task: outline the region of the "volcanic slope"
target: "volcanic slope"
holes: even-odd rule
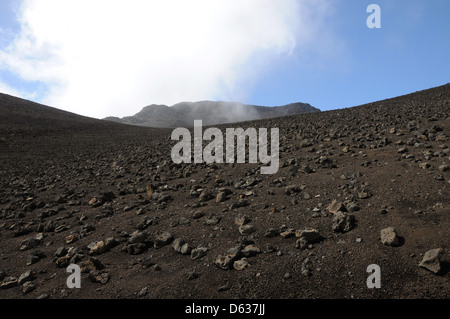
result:
[[[136,127],[83,118],[4,95],[0,96],[1,123],[0,134],[0,298],[190,298],[440,298],[448,298],[449,288],[450,212],[450,84],[395,98],[346,109],[218,126],[225,131],[226,127],[280,128],[280,168],[275,175],[261,175],[259,164],[174,164],[171,159],[171,130]],[[66,268],[71,263],[81,267],[81,289],[68,289]],[[419,265],[427,252],[442,247],[442,256],[434,263],[441,271],[435,273]],[[380,266],[380,288],[369,289],[367,267],[374,264]]]

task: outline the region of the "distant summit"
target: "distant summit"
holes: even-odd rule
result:
[[[173,128],[178,127],[189,127],[193,126],[194,120],[203,120],[203,125],[211,125],[240,122],[261,119],[281,117],[314,112],[320,112],[320,110],[305,103],[294,103],[282,106],[272,107],[249,105],[233,102],[199,101],[201,102],[184,102],[176,104],[171,107],[164,105],[150,105],[143,108],[140,112],[135,115],[121,118],[115,117],[108,117],[103,120],[111,121],[121,123],[141,126]]]

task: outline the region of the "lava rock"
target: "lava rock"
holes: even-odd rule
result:
[[[430,271],[436,274],[438,274],[441,270],[441,259],[444,254],[444,249],[440,248],[438,248],[426,252],[422,260],[419,265],[419,266],[429,270]]]
[[[351,230],[355,227],[356,221],[354,215],[347,214],[343,212],[339,211],[334,215],[333,219],[332,230],[335,232],[347,232]]]
[[[158,249],[163,247],[169,244],[173,241],[173,237],[171,233],[167,232],[162,232],[158,233],[154,240],[154,248],[156,248]]]
[[[382,244],[390,246],[399,246],[400,242],[395,229],[392,227],[387,227],[389,228],[382,229],[380,235]]]
[[[339,202],[335,200],[332,201],[332,202],[327,208],[330,213],[335,214],[340,211],[342,212],[346,212],[347,210],[345,206],[342,202]]]

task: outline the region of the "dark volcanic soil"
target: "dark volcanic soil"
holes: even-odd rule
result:
[[[282,298],[449,298],[450,258],[450,84],[443,86],[392,99],[341,110],[236,124],[235,127],[280,127],[280,169],[276,175],[261,175],[259,164],[174,164],[171,159],[171,130],[136,127],[88,119],[3,95],[0,99],[0,298]],[[441,271],[437,274],[418,266],[426,252],[441,247],[444,253],[440,260]],[[354,221],[344,232],[336,228],[336,215],[327,208],[336,199],[344,216],[354,216]],[[68,289],[66,267],[73,262],[82,268],[80,289]],[[381,288],[368,289],[366,282],[368,277],[367,267],[372,264],[380,265],[381,273]],[[398,242],[396,246],[382,244],[381,229],[395,227]],[[303,230],[310,228],[317,230],[322,240],[309,242],[298,238]],[[245,266],[243,270],[237,270],[232,266]],[[181,241],[177,251],[173,248]]]

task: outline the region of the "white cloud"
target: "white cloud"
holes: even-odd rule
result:
[[[22,29],[12,43],[0,53],[0,68],[6,68],[27,81],[41,81],[49,86],[48,95],[40,102],[76,113],[100,118],[110,115],[119,116],[132,115],[148,104],[157,103],[171,105],[181,101],[193,101],[209,99],[240,100],[257,80],[258,74],[271,60],[288,56],[293,52],[310,44],[319,31],[320,21],[329,2],[310,0],[242,0],[238,1],[220,0],[127,0],[25,0],[18,13]]]

